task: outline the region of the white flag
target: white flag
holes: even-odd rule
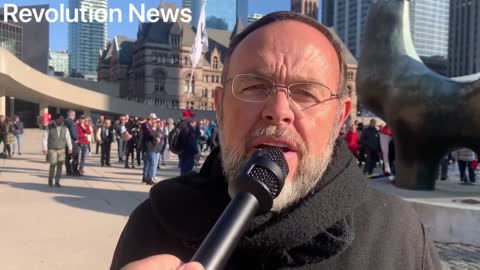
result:
[[[204,1],[202,5],[202,7],[198,23],[196,36],[194,45],[192,47],[192,51],[191,58],[192,66],[194,69],[197,65],[201,57],[203,49],[207,47],[208,47],[208,37],[205,24],[206,22],[205,13],[206,1]]]

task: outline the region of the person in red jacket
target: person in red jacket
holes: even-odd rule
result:
[[[355,126],[356,125],[352,124],[349,129],[345,137],[345,140],[351,152],[358,158],[358,133],[355,128]]]
[[[81,115],[78,122],[76,126],[78,135],[78,144],[80,149],[81,149],[79,169],[78,171],[80,175],[83,175],[84,173],[85,159],[88,152],[88,148],[89,142],[87,136],[91,134],[91,130],[89,125],[86,123],[85,116]]]

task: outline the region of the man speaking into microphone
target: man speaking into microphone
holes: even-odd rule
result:
[[[340,130],[352,107],[346,86],[346,66],[340,45],[332,36],[327,28],[309,17],[289,12],[274,12],[252,24],[233,39],[225,59],[222,77],[223,86],[216,89],[215,97],[221,146],[211,153],[198,174],[166,180],[155,185],[150,192],[150,197],[133,212],[119,239],[110,269],[137,270],[204,269],[198,262],[188,263],[231,200],[228,191],[229,182],[237,178],[243,165],[259,149],[273,146],[281,148],[289,169],[283,188],[268,213],[255,216],[250,223],[224,269],[370,269],[441,269],[438,255],[423,225],[415,213],[406,203],[395,197],[381,193],[371,188],[342,139],[337,139]]]

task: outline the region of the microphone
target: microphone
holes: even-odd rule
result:
[[[223,269],[253,217],[257,214],[259,215],[267,213],[272,208],[273,200],[280,194],[289,171],[288,165],[285,159],[281,148],[275,147],[268,147],[257,150],[249,160],[244,164],[238,177],[229,183],[228,191],[229,195],[232,199],[191,260],[201,263],[206,270],[219,270]]]

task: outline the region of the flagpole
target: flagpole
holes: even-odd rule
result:
[[[192,57],[191,55],[192,63],[192,69],[189,80],[187,92],[187,110],[190,105],[190,94],[193,89],[193,84],[192,84],[194,73],[195,68],[197,64],[201,62],[203,51],[204,46],[208,46],[208,36],[205,44],[204,44],[202,39],[204,30],[206,33],[206,28],[205,11],[207,0],[203,0],[202,6],[198,24],[197,25],[195,43],[192,49]],[[205,33],[205,37],[207,36]]]

